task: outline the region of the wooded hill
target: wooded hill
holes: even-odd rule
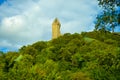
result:
[[[17,52],[8,52],[5,54],[1,52],[0,57],[0,80],[120,80],[120,35],[117,33],[112,33],[105,31],[93,31],[91,32],[82,32],[81,34],[75,33],[73,34],[67,33],[62,36],[59,37],[59,38],[48,41],[39,41],[31,45],[25,46],[24,46]]]

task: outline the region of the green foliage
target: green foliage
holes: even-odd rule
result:
[[[100,5],[102,8],[102,12],[97,15],[96,20],[95,26],[95,30],[101,30],[99,29],[111,31],[114,32],[115,26],[116,28],[119,24],[120,26],[120,12],[119,11],[120,9],[117,10],[116,8],[120,8],[120,1],[118,0],[98,0],[99,3],[97,4]]]
[[[0,56],[2,56],[4,54],[1,50],[0,52]]]
[[[74,72],[76,73],[72,73],[71,76],[71,80],[91,80],[87,75],[81,72]]]
[[[116,33],[111,33],[106,31],[100,30],[101,31],[83,32],[80,34],[77,33],[73,34],[67,33],[62,36],[59,37],[59,38],[48,41],[49,42],[41,41],[37,42],[32,45],[24,46],[17,52],[8,52],[5,54],[2,53],[0,56],[0,80],[118,80],[120,79],[119,74],[120,76],[120,43],[120,35]]]

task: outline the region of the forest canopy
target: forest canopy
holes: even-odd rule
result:
[[[82,32],[81,34],[75,33],[73,34],[67,33],[62,36],[59,37],[59,38],[48,41],[39,41],[31,45],[25,46],[21,47],[18,52],[8,52],[4,55],[1,51],[0,54],[0,80],[119,80],[120,78],[120,51],[120,36],[118,33],[114,33],[99,31],[94,31],[90,32]]]

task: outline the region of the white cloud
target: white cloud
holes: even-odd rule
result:
[[[24,19],[22,19],[22,16],[14,16],[12,17],[8,17],[3,19],[1,23],[1,27],[2,31],[9,32],[8,34],[10,34],[14,32],[16,33],[23,28],[25,20],[24,22]]]
[[[95,18],[96,13],[97,15],[98,9],[97,4],[97,0],[91,0],[93,1],[87,0],[8,0],[7,2],[0,6],[0,47],[5,47],[12,50],[15,49],[16,49],[21,46],[41,40],[50,40],[51,38],[51,25],[54,18],[57,17],[59,18],[62,26],[61,29],[62,33],[64,33],[68,32],[73,33],[77,32],[79,33],[82,31],[87,31],[93,29],[93,21]],[[10,48],[11,46],[12,48],[12,49]],[[5,45],[7,46],[4,46]]]

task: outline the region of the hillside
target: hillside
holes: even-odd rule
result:
[[[59,38],[48,41],[39,41],[33,44],[32,45],[24,46],[17,52],[8,52],[6,55],[1,52],[0,61],[0,80],[120,80],[120,35],[114,33],[99,31],[94,31],[90,32],[82,32],[81,34],[75,33],[73,34],[67,33],[62,36],[59,37]]]

